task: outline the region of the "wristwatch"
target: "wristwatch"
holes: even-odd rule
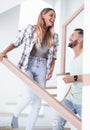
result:
[[[78,79],[78,75],[74,75],[73,79],[74,77],[74,81],[77,81]]]

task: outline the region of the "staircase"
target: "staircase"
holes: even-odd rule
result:
[[[40,85],[35,82],[29,77],[19,69],[12,63],[8,60],[9,59],[4,58],[2,63],[12,72],[20,79],[30,87],[31,87],[32,91],[36,94],[41,98],[46,101],[48,105],[52,107],[53,109],[59,113],[61,113],[59,114],[67,120],[67,121],[71,122],[73,126],[74,126],[79,130],[81,130],[81,120],[72,112],[68,109],[59,101],[54,98],[49,92],[45,91],[45,89],[41,88]],[[50,111],[49,113],[51,113]]]
[[[53,118],[54,114],[54,110],[53,112],[52,110],[44,100],[42,100],[42,104],[40,112],[38,118],[36,125],[35,130],[52,130],[51,126],[51,122]],[[3,112],[5,113],[1,112],[0,111],[1,122],[3,123],[0,123],[0,130],[12,130],[11,126],[10,128],[11,120],[13,113],[12,106],[13,108],[16,107],[17,103],[15,102],[8,102],[10,101],[6,102],[6,107],[8,111],[8,108],[11,108],[10,113],[9,111]],[[19,119],[20,129],[13,129],[16,130],[24,130],[25,128],[27,115],[29,115],[25,112],[27,111],[23,112],[22,112]],[[46,87],[46,91],[50,93],[51,95],[52,96],[56,98],[57,98],[57,87],[55,86],[48,86],[50,87]],[[65,128],[65,130],[70,130],[69,128]],[[49,115],[49,113],[49,112],[53,113],[51,114],[52,116]],[[48,115],[49,116],[49,120],[48,117]],[[3,122],[2,120],[3,117]]]

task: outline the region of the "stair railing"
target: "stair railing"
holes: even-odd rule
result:
[[[81,120],[72,112],[61,103],[52,96],[46,91],[42,87],[41,88],[39,84],[34,81],[18,68],[11,62],[6,58],[4,58],[2,62],[8,69],[12,72],[20,79],[25,83],[31,88],[33,92],[41,98],[45,100],[48,104],[49,105],[55,109],[58,113],[61,113],[59,114],[67,120],[67,121],[71,122],[71,124],[77,128],[79,130],[81,130]]]

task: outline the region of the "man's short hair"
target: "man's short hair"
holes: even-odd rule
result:
[[[84,32],[83,29],[79,28],[75,28],[77,29],[74,29],[74,31],[78,31],[79,33],[79,34],[83,35]]]

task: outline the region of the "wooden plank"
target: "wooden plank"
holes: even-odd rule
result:
[[[51,129],[53,128],[44,126],[42,127],[35,127],[35,130],[53,130]],[[10,127],[6,126],[4,127],[0,127],[0,130],[14,130]],[[18,129],[13,129],[16,130],[25,130],[25,128],[20,128]],[[64,128],[64,130],[70,130],[70,128]]]
[[[57,86],[50,86],[45,88],[46,90],[51,89],[57,89]]]
[[[0,117],[8,117],[13,116],[13,113],[11,112],[5,112],[3,113],[4,112],[0,113]],[[28,114],[22,113],[21,112],[20,117],[24,117],[28,116]],[[40,118],[45,116],[43,115],[38,115],[39,118],[40,116]]]
[[[85,86],[90,86],[90,74],[84,74],[83,77],[83,82]]]

